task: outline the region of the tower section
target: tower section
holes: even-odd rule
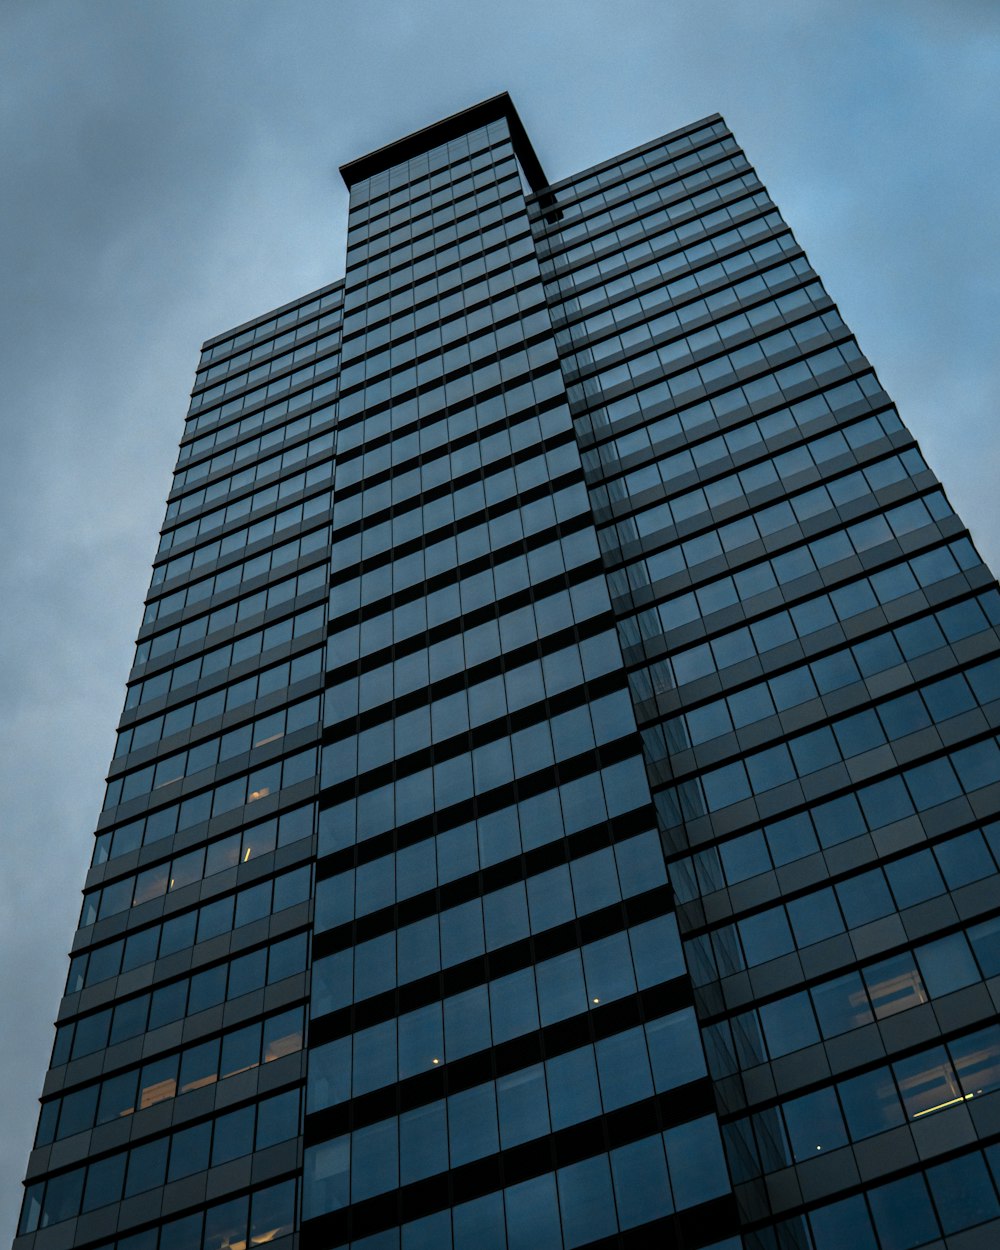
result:
[[[714,116],[536,195],[530,213],[646,763],[747,1246],[837,1250],[844,1246],[984,1245],[996,1238],[995,1146],[1000,1048],[997,1014],[1000,751],[997,747],[1000,601],[995,582],[817,275],[722,119]]]
[[[524,198],[525,186],[545,184],[506,96],[345,168],[351,191],[333,534],[305,1160],[303,1246],[544,1248],[676,1237],[703,1245],[731,1226],[734,1208],[613,613]]]

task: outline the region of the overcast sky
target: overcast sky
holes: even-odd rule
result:
[[[3,873],[0,879],[0,1243],[11,1235],[93,830],[200,341],[342,275],[346,202],[338,164],[501,90],[509,90],[553,182],[711,112],[724,112],[994,568],[1000,555],[996,415],[997,388],[1000,9],[992,0],[731,0],[327,0],[157,0],[4,0],[0,7],[0,249],[3,454],[0,458],[2,526],[0,677]]]

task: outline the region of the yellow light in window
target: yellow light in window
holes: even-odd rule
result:
[[[440,1059],[436,1057],[435,1057],[433,1058],[432,1059],[432,1065],[436,1066],[440,1064]]]
[[[269,795],[271,791],[269,787],[265,787],[249,793],[248,803],[251,803]]]
[[[958,1103],[972,1099],[974,1096],[973,1092],[949,1100],[923,1110],[914,1114],[912,1118],[919,1118],[941,1110]]]
[[[246,864],[251,856],[251,849],[252,848],[248,847],[244,856],[243,862]]]
[[[593,1004],[598,1004],[601,1002],[600,1001],[599,997],[594,997],[592,1000]]]

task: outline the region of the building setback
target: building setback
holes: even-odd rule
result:
[[[15,1250],[335,1250],[560,1250],[577,1246],[733,1250],[987,1250],[1000,1238],[1000,925],[997,884],[1000,855],[1000,597],[997,585],[830,298],[721,117],[713,116],[552,186],[505,94],[344,166],[350,202],[346,279],[205,343],[177,463],[59,1016]]]

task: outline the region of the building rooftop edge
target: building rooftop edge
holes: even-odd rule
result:
[[[542,190],[547,184],[544,172],[508,92],[502,92],[340,166],[340,172],[348,189],[358,182],[460,135],[501,118],[507,118],[516,154],[533,191]]]

